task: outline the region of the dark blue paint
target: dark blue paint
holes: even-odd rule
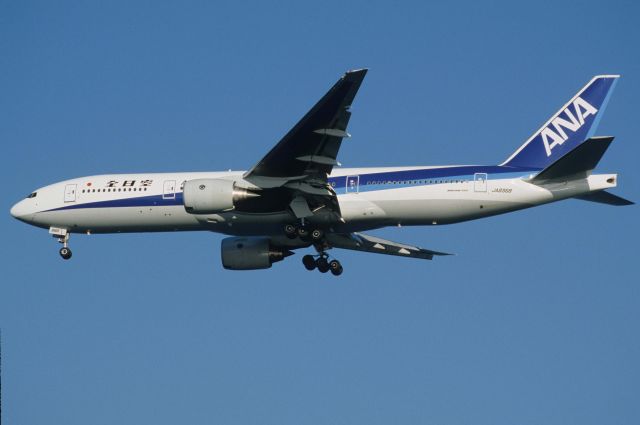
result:
[[[580,96],[580,97],[598,110],[597,114],[587,116],[583,125],[576,131],[565,130],[567,138],[561,145],[554,146],[551,150],[551,155],[548,157],[541,133],[542,131],[537,132],[531,140],[517,155],[503,165],[521,167],[532,166],[534,167],[545,168],[550,165],[585,141],[593,135],[602,116],[606,107],[607,101],[615,85],[616,78],[600,78],[593,82]],[[571,120],[563,110],[563,111],[556,115],[571,122]],[[573,107],[569,104],[568,109],[573,113]],[[551,124],[550,125],[552,130],[556,131]]]
[[[444,178],[451,178],[455,177],[472,179],[474,174],[479,173],[486,173],[490,175],[499,175],[515,173],[519,173],[526,174],[540,171],[540,168],[524,167],[494,166],[455,166],[451,167],[406,170],[361,174],[359,182],[360,187],[370,185],[374,182],[397,181],[405,182]],[[344,189],[347,181],[347,176],[333,177],[329,179],[329,183],[336,189]]]
[[[137,197],[99,201],[69,205],[62,207],[49,210],[47,211],[53,211],[90,208],[104,208],[127,207],[142,207],[183,205],[183,196],[182,192],[175,193],[175,199],[164,199],[162,195],[153,195]]]

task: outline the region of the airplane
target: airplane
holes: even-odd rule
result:
[[[62,244],[59,254],[67,261],[73,255],[68,244],[71,233],[97,234],[106,233],[183,231],[212,231],[230,236],[221,241],[221,256],[223,268],[233,270],[265,269],[293,254],[293,250],[314,247],[316,253],[304,255],[302,261],[305,269],[341,275],[343,265],[327,253],[330,249],[337,248],[428,260],[450,254],[381,239],[361,232],[391,226],[415,226],[450,224],[492,216],[571,198],[619,206],[634,204],[606,190],[617,186],[617,174],[593,174],[594,169],[614,138],[594,135],[619,75],[598,75],[593,78],[500,165],[413,166],[368,168],[341,168],[337,159],[342,140],[351,136],[347,131],[351,106],[368,69],[347,71],[306,114],[263,158],[247,171],[121,174],[96,175],[71,179],[37,189],[10,208],[11,215],[21,221],[45,229]]]

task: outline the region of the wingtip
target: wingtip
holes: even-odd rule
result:
[[[431,251],[431,254],[434,256],[454,256],[457,254],[452,253],[448,253],[435,251]]]
[[[350,77],[363,79],[367,72],[368,72],[368,68],[362,68],[360,69],[355,69],[346,71],[343,77],[344,78],[348,78]]]

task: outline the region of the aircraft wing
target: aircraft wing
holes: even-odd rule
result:
[[[435,256],[453,255],[451,254],[429,250],[409,245],[394,242],[361,233],[339,234],[332,233],[326,235],[327,242],[331,247],[361,251],[366,252],[415,258],[430,260]]]
[[[302,187],[310,183],[312,187],[321,188],[327,185],[327,177],[334,165],[338,165],[337,158],[342,139],[350,135],[345,131],[351,114],[349,109],[368,69],[348,71],[334,85],[311,109],[279,142],[272,150],[244,175],[244,179],[261,188],[281,187],[290,182],[295,181],[300,183]]]

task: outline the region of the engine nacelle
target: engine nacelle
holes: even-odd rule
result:
[[[221,249],[222,264],[225,269],[236,270],[253,270],[270,268],[274,262],[280,261],[294,253],[290,251],[272,247],[269,238],[259,237],[231,237],[222,240]]]
[[[258,195],[250,192],[245,189],[237,187],[234,181],[218,179],[193,179],[185,182],[183,190],[183,201],[185,209],[188,213],[195,214],[211,214],[218,213],[235,209],[238,202],[249,197]]]

